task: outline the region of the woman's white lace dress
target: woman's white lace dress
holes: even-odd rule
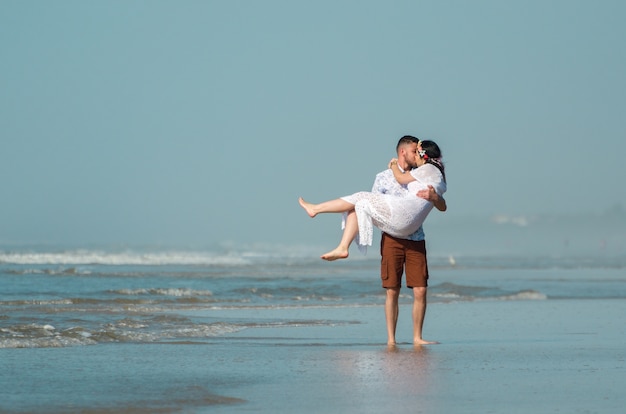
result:
[[[357,242],[360,247],[371,246],[373,237],[373,226],[390,235],[401,238],[406,237],[418,230],[433,207],[432,203],[415,195],[419,190],[426,189],[428,185],[432,185],[439,196],[446,192],[447,187],[442,174],[437,167],[431,164],[425,164],[409,172],[416,180],[409,183],[406,195],[400,196],[367,192],[359,192],[340,198],[354,205],[358,223],[358,233]]]

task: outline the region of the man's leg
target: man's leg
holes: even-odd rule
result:
[[[422,334],[427,305],[428,267],[427,262],[425,241],[406,241],[407,251],[406,267],[407,285],[413,289],[414,296],[414,300],[412,312],[413,320],[413,335],[414,345],[434,344],[438,342],[427,341],[423,339]]]
[[[382,232],[381,243],[381,271],[382,287],[386,289],[385,314],[388,337],[387,345],[396,345],[395,335],[399,311],[398,304],[401,286],[402,276],[404,269],[404,247],[394,238]]]
[[[388,338],[387,345],[395,345],[396,343],[395,336],[397,324],[399,309],[398,301],[400,292],[400,288],[386,288],[386,293],[385,312],[387,328]]]
[[[414,296],[414,300],[412,313],[413,319],[414,346],[415,345],[435,344],[436,342],[427,341],[422,338],[422,331],[427,305],[427,287],[413,287]]]

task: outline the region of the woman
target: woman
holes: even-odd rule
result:
[[[443,164],[441,160],[441,152],[437,144],[432,141],[420,141],[416,155],[415,164],[419,167],[405,173],[399,169],[396,159],[392,159],[389,165],[399,183],[408,185],[406,195],[402,197],[368,192],[358,192],[351,195],[318,204],[308,203],[299,197],[299,203],[311,218],[321,213],[346,213],[343,237],[335,249],[321,256],[321,258],[329,261],[348,257],[350,244],[356,238],[360,249],[366,246],[371,246],[373,237],[373,226],[377,227],[382,231],[396,237],[405,237],[415,232],[422,224],[433,207],[432,203],[415,195],[418,191],[432,186],[440,197],[447,189]]]

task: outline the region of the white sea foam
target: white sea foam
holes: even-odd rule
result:
[[[169,296],[182,297],[205,296],[211,296],[214,294],[208,290],[197,290],[185,288],[154,288],[148,289],[142,288],[140,289],[124,289],[116,290],[113,292],[122,295],[150,295]]]
[[[270,262],[290,263],[294,260],[299,262],[303,259],[317,259],[323,248],[309,245],[300,246],[295,245],[257,244],[246,245],[224,244],[212,250],[200,250],[145,248],[123,250],[113,249],[70,249],[62,251],[49,251],[37,249],[27,250],[22,248],[14,250],[0,250],[0,264],[31,265],[113,265],[149,265],[153,266],[168,265],[242,266]]]
[[[537,291],[531,290],[525,290],[512,295],[504,296],[500,299],[507,300],[545,300],[549,298],[543,293]]]
[[[216,337],[240,331],[247,328],[246,324],[215,323],[211,324],[197,324],[190,321],[180,319],[170,323],[160,323],[153,319],[151,325],[156,325],[153,330],[149,330],[150,325],[137,320],[125,319],[114,323],[107,324],[104,328],[90,331],[83,327],[74,327],[59,331],[50,325],[39,325],[35,324],[23,325],[18,325],[8,328],[0,328],[0,349],[7,348],[54,348],[87,345],[110,342],[152,342],[163,340]]]
[[[250,264],[250,260],[239,255],[227,254],[219,254],[211,252],[192,252],[176,251],[143,253],[131,252],[111,252],[84,250],[75,250],[56,253],[48,252],[0,252],[0,263],[24,265],[151,265],[243,265]]]

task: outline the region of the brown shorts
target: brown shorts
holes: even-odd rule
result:
[[[428,271],[425,241],[416,241],[401,239],[383,233],[381,241],[381,276],[383,288],[397,288],[401,287],[402,275],[406,267],[406,284],[408,288],[421,287],[427,287],[428,276]]]

